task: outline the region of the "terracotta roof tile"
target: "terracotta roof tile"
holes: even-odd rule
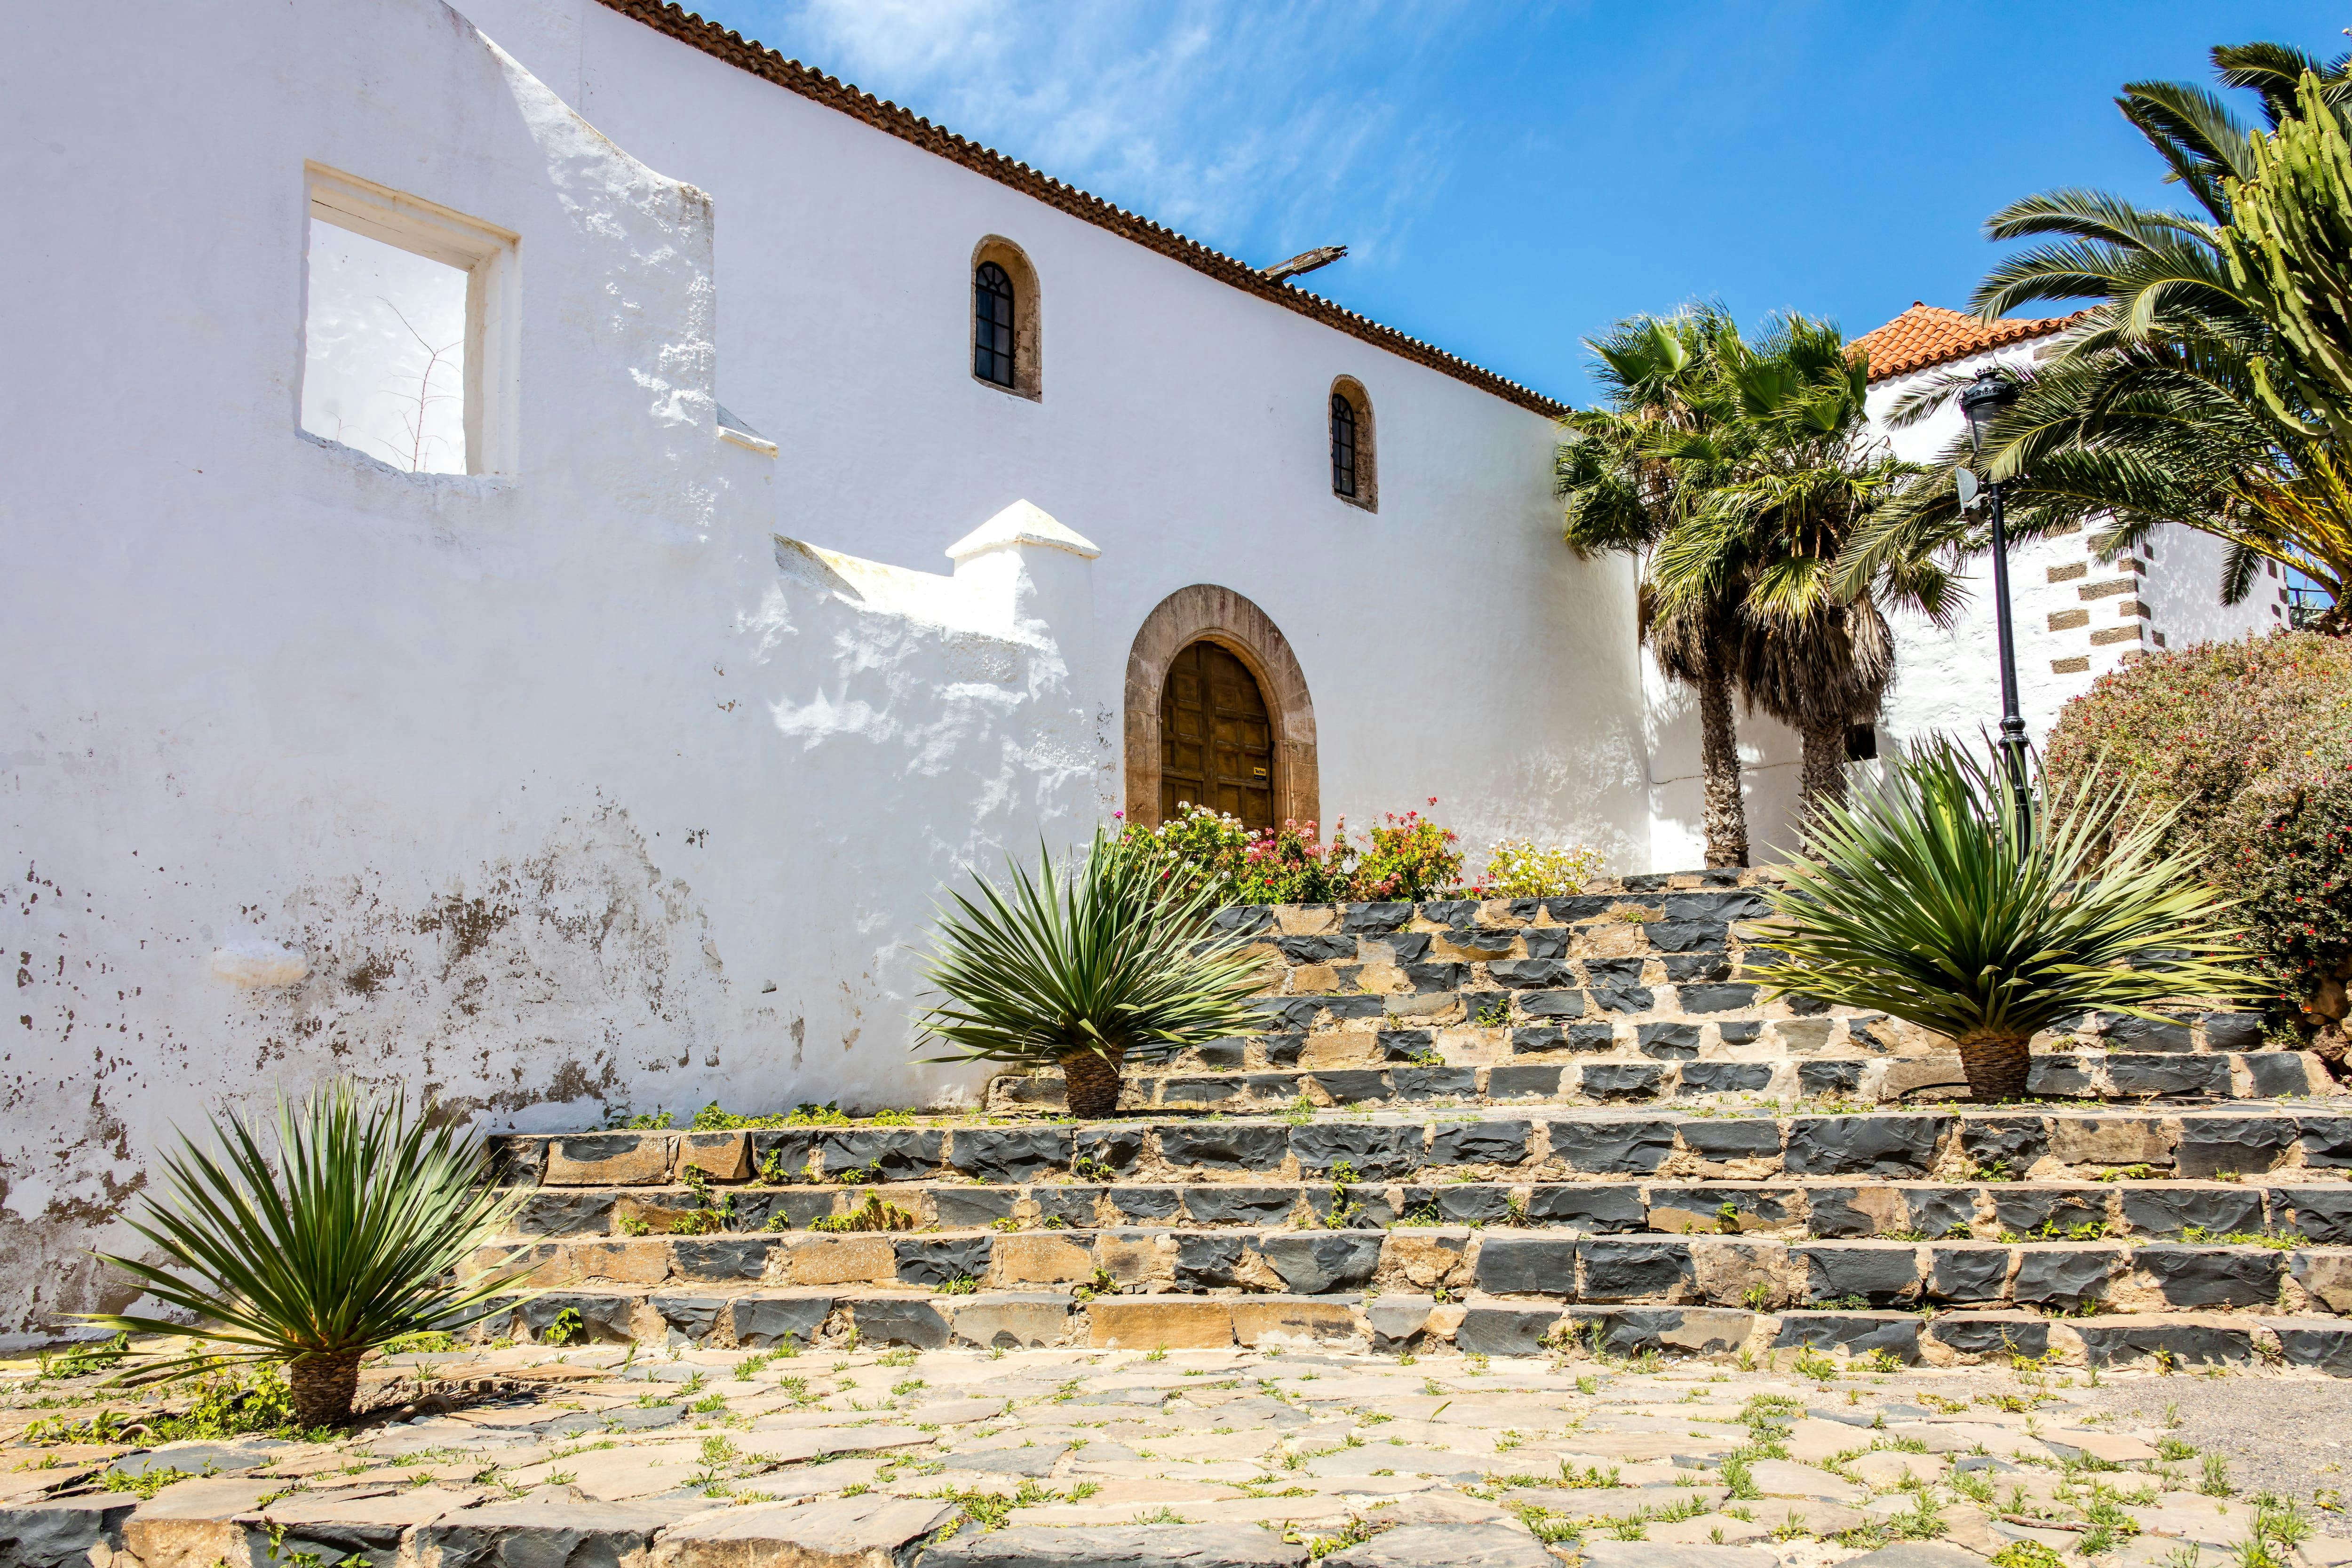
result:
[[[1988,322],[1969,314],[1916,302],[1893,321],[1850,342],[1849,348],[1868,355],[1868,380],[1875,382],[1977,354],[1988,350],[2058,332],[2087,312],[2051,319],[2010,319]]]
[[[887,100],[883,100],[664,0],[601,0],[602,4],[679,42],[957,163],[1226,283],[1541,415],[1558,416],[1567,405],[1434,346],[1378,323],[1328,300],[1265,278],[1256,268],[944,129]]]

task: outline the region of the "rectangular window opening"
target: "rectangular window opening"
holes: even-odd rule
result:
[[[411,473],[492,474],[513,472],[515,235],[410,196],[314,165],[309,169],[306,298],[299,421],[301,429]]]

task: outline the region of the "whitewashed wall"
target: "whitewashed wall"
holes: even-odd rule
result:
[[[11,675],[0,775],[18,983],[0,1065],[0,1331],[123,1299],[81,1249],[131,1244],[119,1219],[173,1126],[342,1070],[431,1091],[503,1127],[580,1126],[617,1109],[908,1103],[968,1092],[978,1073],[908,1065],[916,942],[940,883],[1013,847],[1082,837],[1118,795],[1119,685],[1135,625],[1174,587],[1221,582],[1265,605],[1295,643],[1317,703],[1327,817],[1438,797],[1466,832],[1582,837],[1633,869],[1650,861],[1643,702],[1623,563],[1578,564],[1557,542],[1546,420],[1233,290],[591,7],[497,16],[522,63],[436,0],[197,8],[144,0],[97,27],[53,7],[0,17],[17,123],[0,177],[41,220],[0,252],[0,304],[16,362],[52,367],[0,387],[10,441],[0,620]],[[520,233],[520,463],[511,479],[407,474],[299,432],[307,159]],[[987,231],[1027,245],[1045,287],[1046,399],[1032,405],[975,386],[965,371],[968,255]],[[1341,371],[1370,388],[1380,420],[1382,511],[1369,517],[1328,495],[1322,400]],[[976,544],[965,536],[1024,497],[1102,549]],[[717,392],[782,445],[772,458],[717,432]]]

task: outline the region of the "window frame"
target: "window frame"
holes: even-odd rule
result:
[[[1042,402],[1042,296],[1036,269],[1021,246],[1000,235],[988,234],[974,246],[965,274],[964,309],[967,325],[966,374],[979,386],[1034,402]],[[1003,270],[1011,287],[1013,318],[1012,328],[1011,384],[996,381],[979,374],[980,322],[978,305],[978,279],[982,268],[992,263]]]
[[[1338,501],[1375,513],[1379,510],[1379,487],[1376,424],[1371,402],[1361,382],[1344,374],[1331,381],[1327,405],[1327,432],[1331,450],[1330,493]],[[1337,410],[1343,403],[1352,414],[1352,461],[1353,494],[1339,487]]]
[[[321,222],[457,268],[467,276],[464,405],[467,477],[511,477],[519,471],[520,289],[519,234],[416,196],[314,162],[306,162],[302,276],[294,395],[296,430],[329,445],[343,445],[301,429],[301,381],[307,371],[310,225]]]

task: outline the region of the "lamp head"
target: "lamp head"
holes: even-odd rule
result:
[[[1958,394],[1958,401],[1967,420],[1973,455],[1980,457],[1984,441],[1998,416],[2014,402],[2019,393],[2015,384],[1990,365],[1981,368],[1970,384]]]

